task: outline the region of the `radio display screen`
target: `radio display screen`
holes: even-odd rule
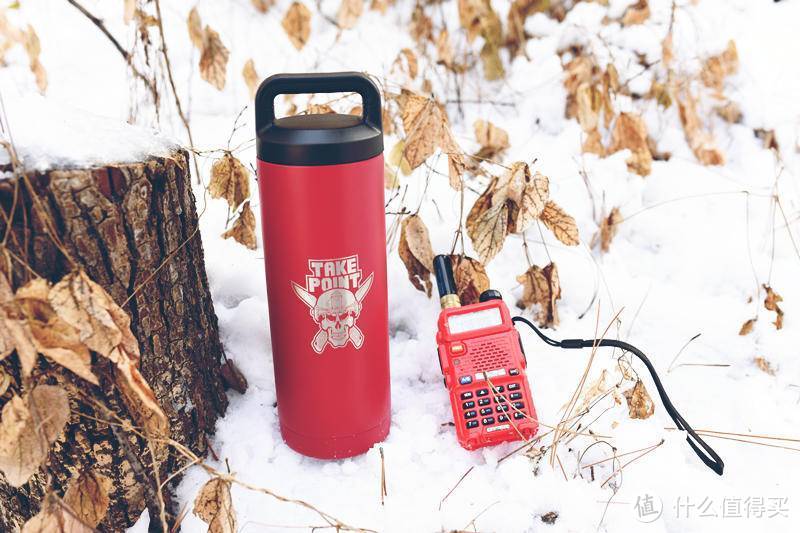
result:
[[[482,310],[469,313],[455,314],[448,317],[448,328],[451,334],[455,334],[501,325],[502,321],[500,310],[495,307],[488,309]]]

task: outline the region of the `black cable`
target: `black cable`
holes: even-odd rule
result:
[[[592,348],[598,346],[607,346],[616,347],[634,354],[642,361],[647,368],[656,387],[663,404],[666,410],[679,429],[688,432],[687,441],[698,456],[706,465],[719,475],[723,475],[724,463],[719,456],[692,428],[680,414],[670,400],[652,363],[644,353],[634,346],[625,342],[612,339],[594,339],[590,340],[578,339],[566,339],[557,341],[546,336],[532,323],[523,317],[512,317],[514,323],[521,322],[529,326],[547,345],[568,349]]]

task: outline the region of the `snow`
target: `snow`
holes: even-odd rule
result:
[[[167,156],[180,145],[176,140],[150,129],[130,125],[118,119],[98,116],[84,110],[71,107],[69,103],[52,101],[37,94],[18,94],[14,87],[1,85],[10,136],[22,166],[27,170],[45,171],[52,168],[87,168],[109,164],[141,161],[152,156]],[[9,163],[9,156],[3,149],[0,153],[0,165]]]
[[[702,59],[736,40],[742,68],[726,81],[724,93],[742,106],[744,123],[732,126],[711,115],[708,99],[701,110],[728,162],[724,167],[701,167],[686,144],[676,110],[659,110],[652,101],[617,100],[618,108],[641,112],[660,150],[672,152],[670,162],[654,162],[652,174],[644,179],[627,171],[624,151],[603,159],[580,152],[581,127],[562,116],[566,97],[558,49],[570,43],[584,43],[603,64],[613,58],[623,81],[640,73],[636,53],[658,60],[672,2],[650,0],[652,15],[645,27],[622,27],[603,18],[622,14],[629,2],[612,1],[610,11],[597,3],[579,3],[561,24],[537,14],[527,20],[527,57],[516,58],[504,82],[465,82],[463,98],[507,103],[447,107],[462,147],[476,149],[470,125],[477,118],[489,119],[509,132],[512,147],[504,161],[536,160],[534,168],[551,178],[551,196],[577,219],[584,244],[598,229],[593,215],[618,205],[626,218],[607,255],[583,246],[567,249],[533,227],[527,235],[534,264],[558,263],[563,292],[556,338],[589,337],[620,315],[610,332],[649,353],[675,405],[694,428],[800,439],[800,397],[798,241],[800,99],[800,64],[796,59],[796,21],[800,19],[800,1],[732,0],[679,1],[674,33],[677,69],[696,73]],[[665,412],[642,365],[632,362],[657,402],[654,417],[634,421],[610,398],[598,403],[584,420],[620,454],[665,442],[625,468],[614,489],[602,482],[612,474],[611,461],[596,465],[594,482],[584,466],[611,456],[610,446],[582,436],[558,448],[562,469],[518,454],[500,462],[513,444],[469,453],[457,446],[435,353],[434,335],[439,303],[412,288],[395,249],[389,251],[390,312],[393,422],[383,448],[388,496],[380,503],[380,449],[343,461],[321,461],[298,456],[283,443],[278,430],[261,247],[254,252],[221,237],[227,213],[225,202],[209,200],[197,190],[206,265],[226,353],[243,371],[251,385],[245,395],[230,393],[230,406],[210,442],[220,459],[209,464],[232,471],[241,480],[311,504],[353,526],[392,532],[468,529],[509,532],[627,531],[797,531],[800,527],[798,452],[720,439],[706,439],[726,461],[725,476],[717,477],[698,460]],[[199,2],[198,10],[231,50],[227,87],[221,94],[199,78],[184,22],[191,3],[164,0],[166,31],[175,72],[200,150],[222,148],[249,94],[238,72],[251,56],[258,72],[360,70],[375,74],[396,91],[406,80],[391,66],[400,48],[415,46],[405,31],[414,2],[401,0],[383,16],[367,9],[355,29],[341,33],[315,12],[309,45],[296,53],[279,24],[291,1],[281,0],[265,15],[254,14],[249,2]],[[47,102],[64,102],[124,121],[130,100],[124,62],[96,30],[63,1],[42,0],[35,5],[24,1],[20,10],[40,32],[43,62],[51,80]],[[557,424],[589,359],[589,351],[567,352],[545,346],[530,331],[522,331],[534,398],[542,422]],[[404,180],[406,206],[420,206],[436,251],[449,250],[459,214],[459,198],[434,174],[427,187],[424,167]],[[279,531],[324,524],[320,517],[302,507],[234,486],[233,497],[241,531]],[[52,162],[72,153],[94,158],[94,149],[131,153],[136,150],[104,134],[100,144],[83,143],[63,131],[33,141],[34,161]],[[487,271],[512,310],[522,290],[514,279],[527,268],[519,237],[512,236]],[[230,143],[245,163],[254,163],[252,109]],[[131,35],[122,23],[122,3],[86,2],[117,35]],[[176,490],[180,507],[189,506],[208,475],[193,467]],[[783,296],[784,328],[777,332],[763,304],[765,282]],[[599,350],[588,380],[607,370],[610,384],[619,381],[618,352]],[[782,507],[786,516],[722,517],[723,505]],[[663,503],[663,515],[650,525],[640,521],[633,505],[648,494]],[[34,89],[24,63],[0,70],[24,91]],[[753,128],[775,129],[782,158],[762,147]],[[183,532],[204,532],[207,526],[189,511],[182,525]],[[452,33],[457,33],[455,1],[440,6]],[[165,133],[186,139],[177,119],[161,117]],[[752,361],[762,355],[776,367],[775,377],[760,371]],[[432,74],[435,92],[453,97],[453,86]],[[752,334],[738,336],[742,322],[758,315]],[[649,73],[631,81],[639,92],[650,88]],[[213,156],[199,158],[201,174],[207,180]],[[338,2],[323,0],[324,13],[335,16]],[[543,524],[541,514],[558,511],[555,524]],[[493,2],[504,20],[509,1]],[[446,172],[445,158],[431,159],[439,171]],[[439,503],[470,468],[470,472],[443,503]],[[798,448],[797,442],[771,441],[777,445]],[[146,515],[135,530],[146,530]],[[387,136],[387,150],[397,141]]]

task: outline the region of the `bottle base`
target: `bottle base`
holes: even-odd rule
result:
[[[323,438],[301,434],[289,428],[281,422],[280,429],[283,439],[290,448],[303,455],[320,459],[342,459],[360,455],[367,452],[373,445],[384,440],[389,432],[391,417],[387,416],[379,424],[365,431],[357,433]]]

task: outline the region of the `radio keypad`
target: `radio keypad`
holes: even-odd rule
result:
[[[522,392],[511,392],[521,390],[520,382],[514,382],[504,385],[496,385],[471,391],[460,392],[460,399],[465,400],[462,405],[466,429],[474,429],[481,425],[486,426],[508,422],[511,416],[518,421],[526,418],[524,402],[520,401],[523,397]],[[508,372],[510,376],[519,376],[519,370],[511,368]],[[479,424],[477,419],[478,415],[482,417]],[[476,402],[480,409],[475,411]],[[489,416],[497,413],[497,417]],[[477,401],[471,400],[476,397]],[[509,393],[504,394],[505,390]]]

